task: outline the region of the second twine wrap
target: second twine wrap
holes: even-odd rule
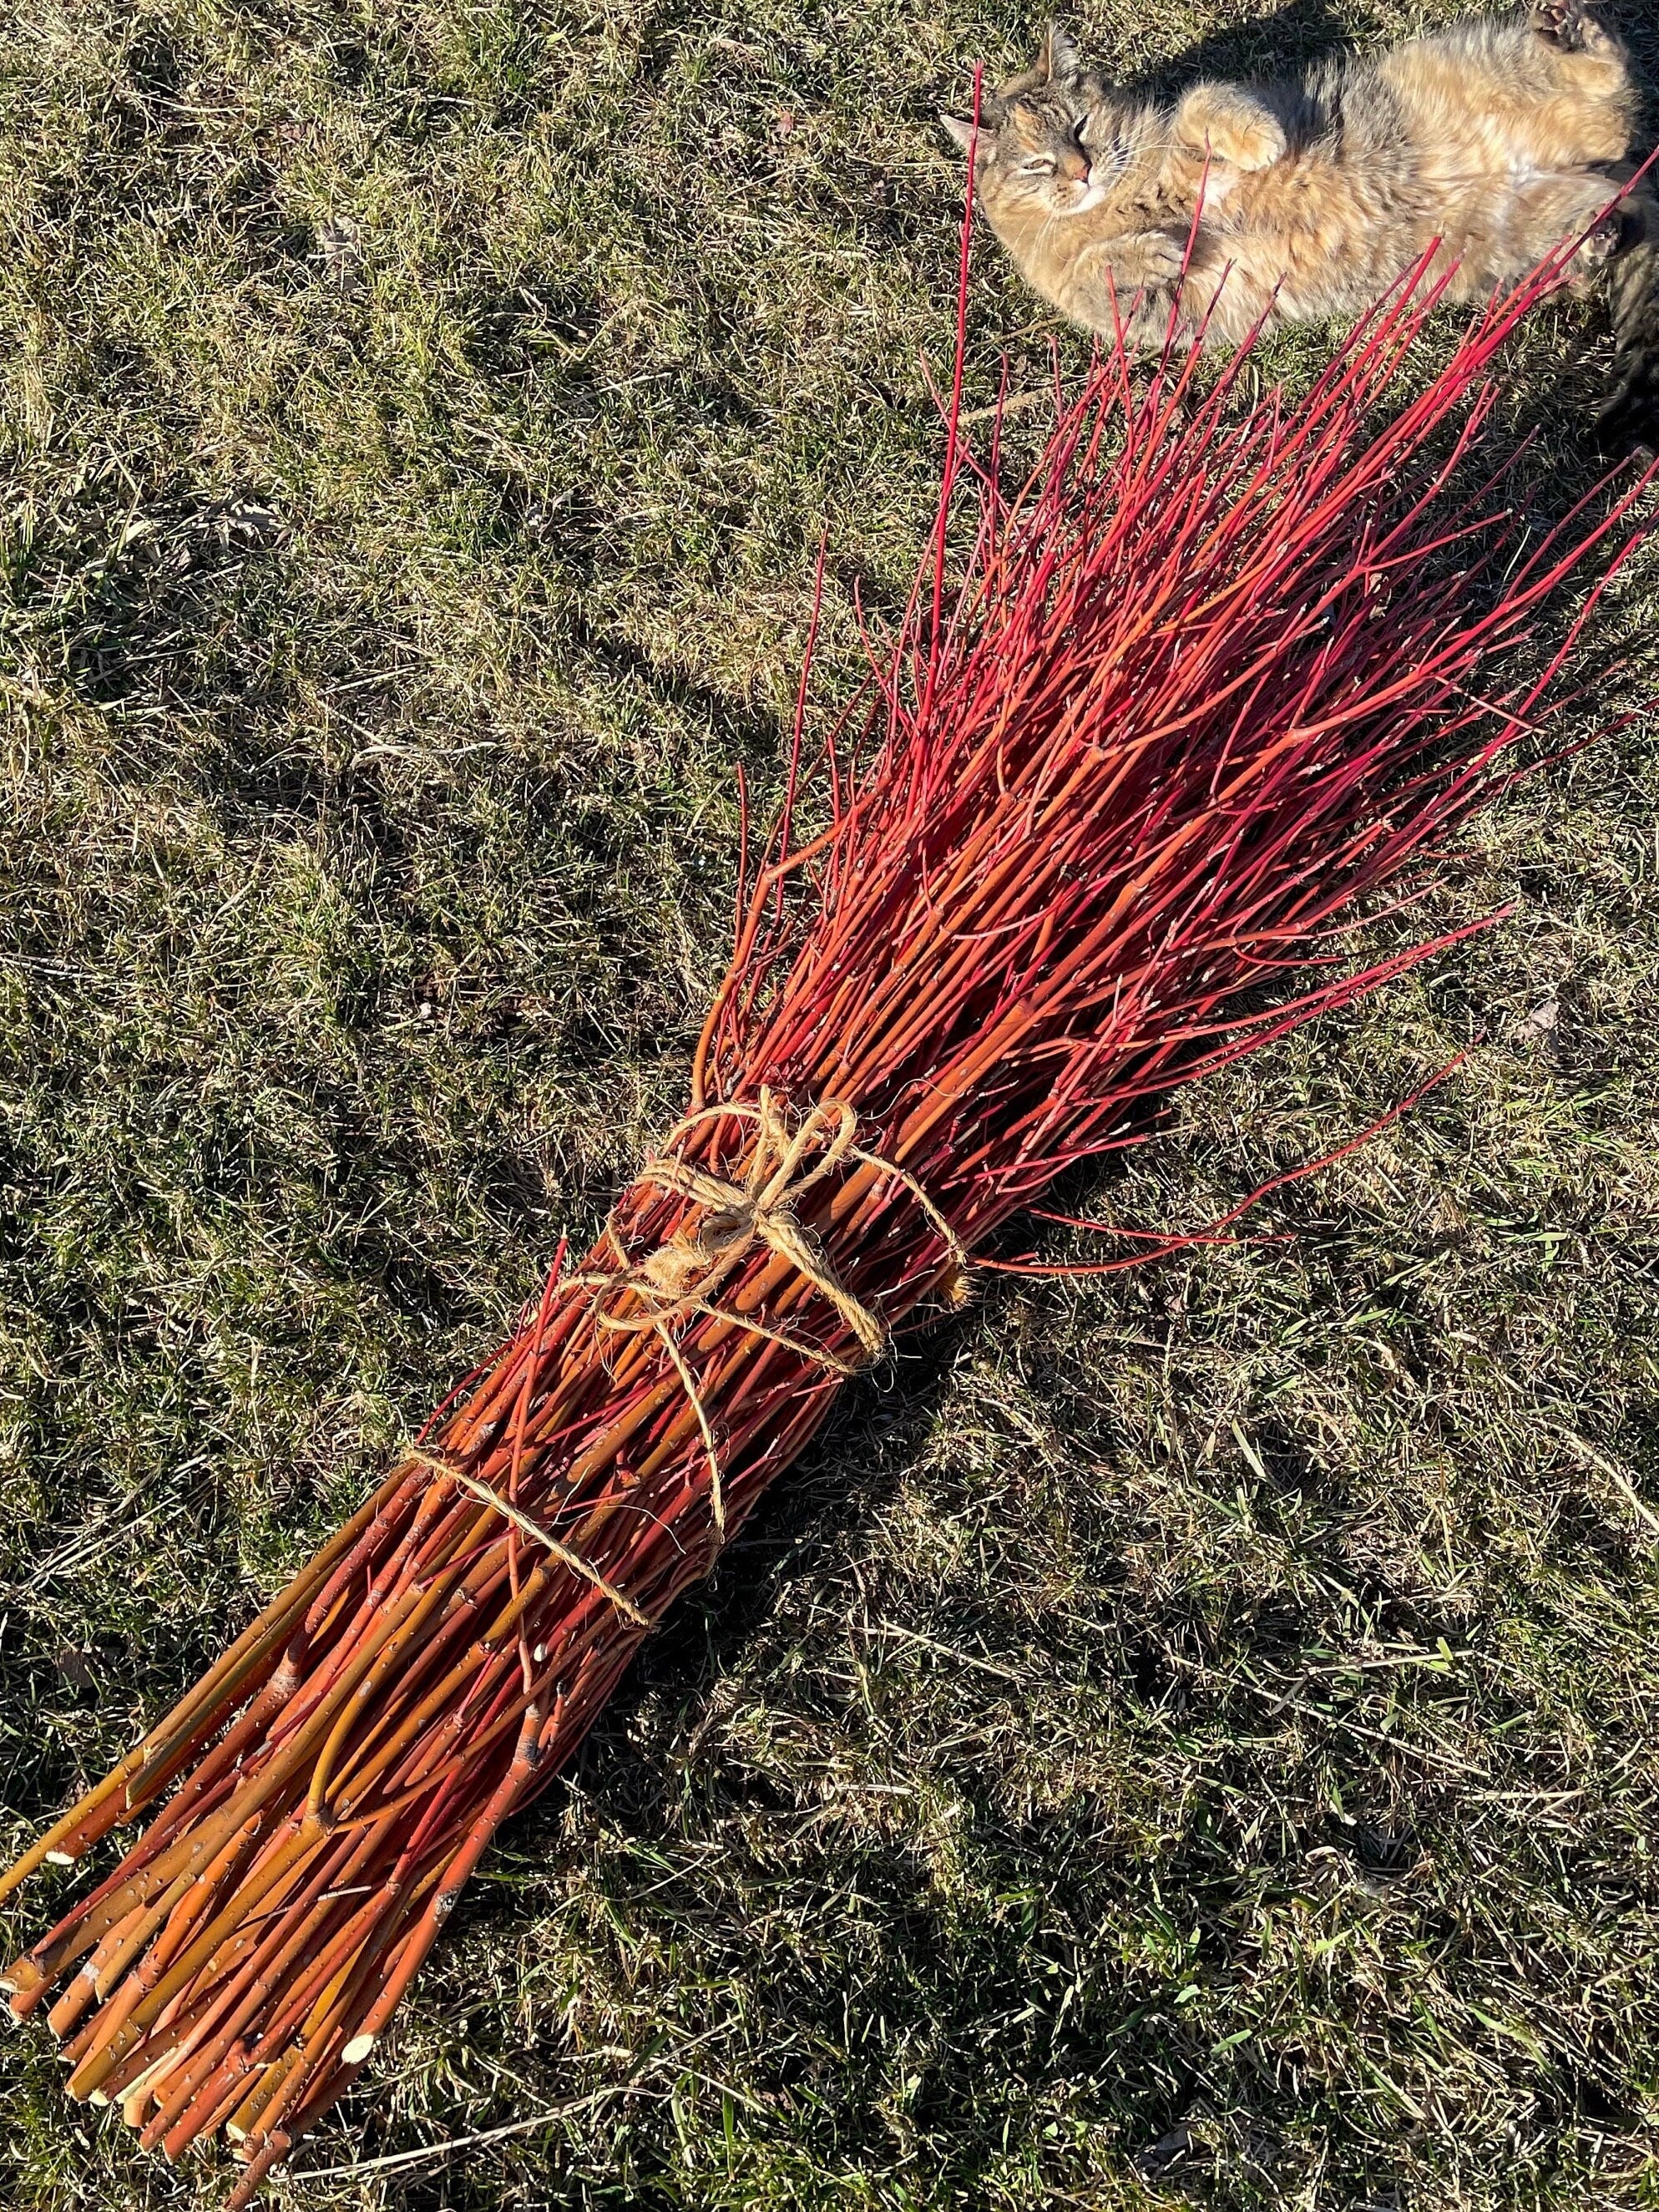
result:
[[[14,2014],[29,2014],[76,1956],[83,1961],[48,2014],[71,2063],[70,2094],[118,2102],[145,2142],[173,2154],[218,2125],[253,2153],[245,2196],[364,2063],[500,1822],[556,1773],[592,1722],[645,1632],[711,1564],[781,1462],[801,1447],[840,1383],[878,1354],[931,1286],[952,1304],[966,1296],[968,1253],[940,1209],[908,1169],[860,1144],[857,1114],[842,1100],[791,1111],[765,1087],[758,1098],[694,1110],[646,1164],[580,1272],[550,1279],[533,1317],[455,1407],[441,1413],[367,1506],[123,1766],[19,1863],[77,1860],[100,1834],[155,1800],[240,1704],[252,1701],[110,1879],[7,1974]]]

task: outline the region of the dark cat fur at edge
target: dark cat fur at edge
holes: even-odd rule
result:
[[[1595,418],[1596,442],[1605,453],[1615,457],[1633,452],[1650,459],[1659,453],[1659,239],[1653,234],[1656,227],[1650,217],[1644,234],[1614,259],[1608,270],[1610,313],[1614,337],[1614,362],[1611,392]]]

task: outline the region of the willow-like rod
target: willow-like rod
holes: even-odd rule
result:
[[[790,806],[739,896],[735,952],[698,1044],[686,1113],[579,1262],[559,1261],[518,1334],[440,1412],[373,1498],[152,1733],[0,1880],[3,1896],[46,1861],[78,1863],[116,1829],[141,1828],[124,1856],[3,1978],[15,2016],[46,2010],[78,2098],[111,2102],[167,2157],[222,2130],[247,2163],[239,2207],[368,2062],[500,1823],[548,1784],[590,1729],[650,1626],[702,1575],[854,1376],[904,1328],[963,1299],[975,1268],[1037,1266],[988,1250],[996,1232],[1073,1165],[1139,1140],[1145,1104],[1375,988],[1436,947],[1418,944],[1354,974],[1332,951],[1358,902],[1409,890],[1510,772],[1514,744],[1536,728],[1575,632],[1523,679],[1536,618],[1577,570],[1595,596],[1628,546],[1632,486],[1529,545],[1483,464],[1493,356],[1556,270],[1482,316],[1439,374],[1419,384],[1423,307],[1396,301],[1367,322],[1304,399],[1249,395],[1249,353],[1206,389],[1183,353],[1142,373],[1110,351],[1059,417],[1036,474],[1006,493],[996,452],[969,457],[952,405],[938,527],[905,621],[813,765],[797,721]],[[792,828],[797,777],[816,775],[823,828],[803,842]]]

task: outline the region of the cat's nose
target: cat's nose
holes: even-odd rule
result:
[[[1090,171],[1089,157],[1079,149],[1069,148],[1062,150],[1058,159],[1059,173],[1064,179],[1073,182],[1081,182],[1087,179]]]

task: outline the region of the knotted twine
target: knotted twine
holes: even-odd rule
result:
[[[626,1334],[655,1333],[678,1377],[699,1426],[708,1462],[716,1556],[726,1540],[726,1520],[719,1449],[707,1407],[673,1331],[678,1323],[693,1317],[712,1319],[777,1344],[841,1376],[850,1378],[885,1352],[893,1334],[884,1318],[845,1288],[819,1238],[798,1218],[799,1201],[811,1188],[850,1163],[867,1167],[908,1189],[945,1245],[953,1264],[948,1291],[953,1305],[965,1303],[970,1292],[969,1254],[948,1220],[918,1180],[898,1164],[859,1145],[857,1111],[844,1100],[824,1100],[811,1107],[792,1133],[787,1113],[769,1087],[762,1086],[758,1102],[729,1101],[701,1109],[681,1120],[641,1169],[635,1183],[692,1200],[702,1211],[642,1258],[629,1260],[613,1209],[603,1232],[619,1256],[617,1267],[568,1278],[568,1287],[592,1290],[595,1320],[607,1331]],[[849,1359],[717,1301],[716,1293],[758,1244],[781,1257],[836,1310],[860,1346],[860,1357]],[[635,1626],[649,1626],[648,1617],[576,1549],[562,1543],[508,1498],[447,1458],[419,1447],[410,1455],[453,1479],[596,1588]],[[741,1184],[678,1156],[678,1148],[702,1125],[725,1117],[754,1121],[757,1131],[747,1172]],[[623,1292],[632,1297],[635,1310],[617,1314],[606,1303]]]
[[[969,1252],[919,1180],[895,1163],[858,1145],[858,1113],[848,1101],[830,1098],[811,1107],[792,1135],[785,1112],[769,1087],[762,1085],[758,1102],[726,1101],[683,1117],[665,1139],[664,1151],[644,1162],[635,1182],[692,1200],[704,1210],[701,1221],[683,1223],[665,1243],[637,1261],[628,1261],[612,1212],[605,1232],[622,1260],[617,1270],[573,1279],[595,1288],[595,1316],[602,1328],[620,1334],[656,1333],[674,1367],[699,1424],[710,1469],[710,1503],[718,1552],[726,1540],[726,1525],[719,1451],[707,1409],[672,1331],[675,1322],[694,1316],[713,1319],[769,1340],[847,1378],[880,1357],[892,1340],[889,1324],[842,1284],[821,1242],[798,1218],[798,1203],[807,1191],[849,1162],[865,1165],[908,1189],[947,1249],[953,1262],[952,1303],[964,1303],[969,1291]],[[862,1357],[853,1361],[715,1301],[715,1293],[758,1243],[786,1261],[839,1315],[860,1345]],[[757,1132],[747,1175],[741,1185],[678,1156],[674,1149],[701,1126],[729,1116],[756,1122]],[[603,1301],[620,1291],[632,1294],[640,1310],[620,1315],[606,1310]]]

